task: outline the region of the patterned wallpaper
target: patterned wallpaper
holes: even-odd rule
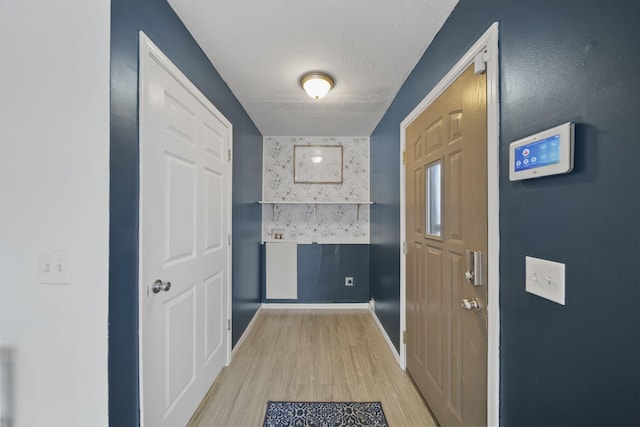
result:
[[[263,241],[294,241],[300,243],[369,243],[369,205],[361,205],[358,212],[356,205],[346,204],[316,204],[316,202],[366,202],[370,201],[369,177],[370,173],[369,156],[369,137],[265,137],[263,149],[263,201],[275,201],[304,202],[300,204],[265,204],[262,209],[263,219]],[[294,183],[294,148],[297,145],[343,146],[343,184],[306,184]],[[282,239],[273,239],[272,234],[282,234]]]

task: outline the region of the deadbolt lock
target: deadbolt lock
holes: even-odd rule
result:
[[[466,250],[466,264],[465,279],[473,285],[478,286],[483,284],[482,257],[482,252],[478,251]]]

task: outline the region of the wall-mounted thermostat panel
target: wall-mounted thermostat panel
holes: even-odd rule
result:
[[[569,122],[510,143],[509,156],[509,179],[513,181],[540,177],[550,175],[569,173],[573,169],[574,159],[574,123]]]

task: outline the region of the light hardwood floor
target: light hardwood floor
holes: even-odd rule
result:
[[[230,365],[225,368],[211,389],[188,427],[259,427],[263,424],[267,401],[381,401],[390,427],[412,427],[436,426],[421,398],[406,373],[401,370],[368,310],[262,310],[247,338],[238,349]]]

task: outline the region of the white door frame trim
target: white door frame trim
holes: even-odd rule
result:
[[[233,163],[231,162],[233,150],[233,125],[152,41],[144,32],[139,31],[139,90],[138,107],[139,145],[144,138],[142,101],[145,97],[145,86],[142,82],[149,66],[149,61],[154,61],[158,63],[219,120],[229,129],[229,178],[233,176]],[[142,379],[143,367],[142,352],[143,338],[142,321],[143,305],[146,298],[146,287],[142,280],[142,269],[139,265],[138,290],[139,294],[138,309],[138,340],[139,362],[139,399],[140,425],[143,426],[144,418],[142,400],[144,385]],[[227,293],[227,309],[228,325],[226,341],[226,358],[225,365],[229,365],[231,356],[232,323],[232,294],[232,251],[231,240],[229,245],[227,261],[227,281],[225,285]],[[228,210],[227,214],[228,222],[228,232],[231,236],[232,228],[232,179],[228,179],[226,189]],[[140,202],[139,211],[139,229],[142,229],[142,205]],[[142,245],[139,242],[139,264],[142,259],[141,249]],[[139,201],[142,201],[142,187],[140,184],[139,193]],[[142,176],[142,168],[140,168],[140,179]]]
[[[486,50],[488,54],[487,63],[487,163],[488,203],[488,297],[487,305],[488,315],[487,402],[487,426],[499,425],[499,363],[500,357],[499,264],[499,131],[500,127],[499,86],[499,52],[498,48],[499,30],[498,22],[494,22],[490,27],[462,57],[456,64],[400,124],[400,148],[401,234],[402,248],[400,256],[400,303],[401,307],[400,336],[406,329],[406,211],[405,207],[406,199],[405,166],[403,162],[403,152],[406,148],[405,129],[470,65],[474,63],[476,56]],[[406,370],[406,344],[401,344],[400,359],[402,368]]]

